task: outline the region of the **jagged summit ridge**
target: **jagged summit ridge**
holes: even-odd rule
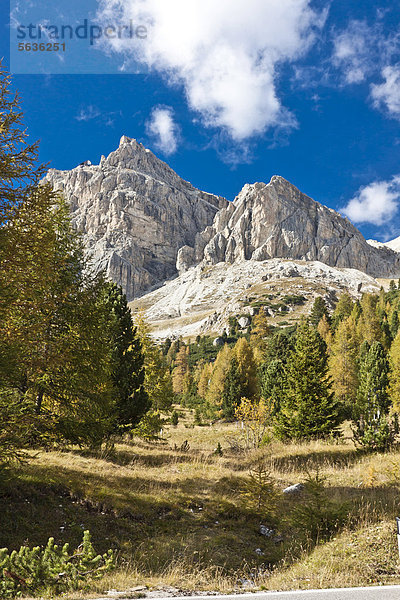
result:
[[[280,176],[273,176],[269,184],[259,183],[245,185],[233,203],[220,210],[215,217],[213,224],[196,236],[194,247],[184,247],[178,252],[177,269],[182,273],[192,266],[202,263],[213,265],[220,262],[233,263],[245,260],[263,261],[273,258],[281,258],[322,262],[333,267],[357,269],[375,277],[397,277],[400,273],[400,256],[388,248],[373,248],[347,218],[315,201],[301,192],[293,185]]]
[[[181,178],[166,164],[134,139],[123,136],[117,149],[107,157],[102,155],[99,166],[86,162],[69,171],[50,170],[46,177],[56,190],[61,190],[69,203],[74,226],[83,233],[85,244],[97,269],[104,269],[108,277],[121,285],[130,300],[157,284],[176,275],[176,259],[179,248],[193,242],[196,234],[212,223],[217,211],[229,203],[223,198],[200,191]]]
[[[117,149],[101,159],[99,165],[92,165],[88,160],[70,171],[49,170],[47,178],[57,190],[62,190],[70,205],[73,225],[83,233],[85,245],[97,269],[103,269],[108,277],[121,285],[130,300],[196,265],[232,264],[243,261],[262,261],[276,258],[296,260],[319,261],[333,267],[357,269],[375,277],[400,277],[400,254],[386,246],[378,244],[373,247],[352,224],[338,213],[311,199],[282,177],[274,176],[268,184],[260,182],[246,185],[233,202],[198,190],[175,173],[173,169],[134,139],[123,135]]]

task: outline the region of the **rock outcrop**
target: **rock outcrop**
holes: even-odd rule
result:
[[[281,258],[311,261],[319,261],[333,267],[358,269],[374,277],[398,277],[400,273],[400,255],[386,247],[372,247],[354,226],[337,212],[322,205],[300,192],[296,187],[281,177],[275,175],[269,184],[259,183],[245,186],[233,203],[219,211],[215,217],[214,223],[196,236],[194,247],[187,246],[178,251],[177,268],[180,273],[200,263],[214,265],[221,262],[232,263],[248,260],[262,261],[274,258]]]
[[[57,190],[61,190],[71,207],[73,225],[83,233],[85,244],[93,259],[96,268],[105,270],[107,276],[122,286],[130,301],[145,291],[177,274],[176,261],[179,247],[193,244],[196,235],[212,223],[217,211],[229,204],[225,199],[198,190],[182,179],[166,164],[135,140],[124,136],[120,142],[119,148],[107,157],[102,157],[99,165],[91,165],[88,160],[70,171],[49,170],[46,178]]]

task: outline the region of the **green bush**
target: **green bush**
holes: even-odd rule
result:
[[[174,410],[171,416],[171,423],[173,426],[177,426],[179,422],[179,413],[175,410]]]
[[[0,597],[5,599],[18,597],[24,594],[37,595],[41,593],[60,593],[81,588],[91,581],[99,579],[106,573],[112,570],[115,565],[115,557],[112,549],[103,555],[97,555],[92,546],[90,532],[85,530],[82,543],[72,554],[67,543],[62,548],[54,544],[54,538],[50,538],[45,548],[36,547],[32,549],[23,545],[18,551],[9,552],[6,548],[0,549]]]
[[[296,506],[293,510],[290,519],[292,526],[307,537],[315,541],[319,539],[329,538],[331,534],[339,529],[344,523],[346,519],[348,511],[348,506],[344,503],[336,503],[329,498],[325,485],[326,478],[322,477],[317,470],[316,475],[308,474],[305,481],[305,494],[304,501]]]
[[[248,476],[244,481],[240,493],[242,500],[246,507],[256,512],[262,518],[272,519],[276,511],[278,494],[275,481],[271,474],[270,470],[263,460],[259,460],[250,470]]]
[[[150,410],[148,413],[146,413],[137,426],[132,430],[132,434],[147,441],[155,441],[160,439],[161,432],[167,421],[167,420],[162,418],[159,411]]]

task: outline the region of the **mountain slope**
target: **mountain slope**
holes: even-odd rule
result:
[[[215,217],[214,223],[196,236],[194,248],[186,247],[179,251],[177,265],[179,272],[183,272],[192,266],[201,263],[213,265],[222,262],[232,263],[244,260],[265,260],[273,258],[286,258],[311,261],[317,260],[334,267],[357,269],[375,277],[398,277],[400,273],[400,256],[388,248],[380,248],[372,247],[352,224],[338,213],[316,202],[301,192],[294,186],[281,177],[274,176],[269,184],[259,183],[245,186],[233,203],[222,209]]]
[[[130,305],[132,311],[145,310],[147,318],[152,325],[154,336],[161,339],[180,336],[193,337],[199,334],[222,334],[224,329],[228,329],[229,316],[250,315],[261,305],[266,307],[270,323],[275,325],[295,323],[302,314],[308,314],[316,296],[324,296],[330,305],[346,290],[356,299],[364,292],[379,292],[380,286],[376,280],[362,272],[352,269],[338,269],[316,261],[298,261],[279,259],[271,259],[266,261],[244,260],[229,264],[222,262],[212,266],[203,264],[191,268],[186,272],[155,290],[133,301]],[[282,310],[282,302],[293,296],[304,297],[304,303],[291,305],[289,301],[288,311]]]
[[[96,267],[105,269],[107,276],[122,286],[130,301],[153,286],[177,274],[176,269],[176,259],[179,248],[192,242],[196,234],[211,224],[217,211],[228,204],[225,199],[198,190],[182,179],[167,165],[135,140],[124,136],[120,142],[119,148],[107,157],[102,157],[99,165],[92,165],[87,162],[70,171],[50,170],[45,178],[58,190],[62,190],[71,207],[73,225],[84,234],[84,242],[93,257]]]

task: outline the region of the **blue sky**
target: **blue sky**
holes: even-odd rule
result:
[[[22,97],[26,125],[32,138],[41,140],[40,159],[55,168],[68,169],[89,158],[95,164],[101,156],[114,150],[123,134],[138,139],[173,167],[179,174],[199,188],[233,199],[245,183],[268,181],[273,174],[280,174],[313,198],[348,215],[367,237],[385,240],[400,236],[400,7],[396,1],[346,0],[315,2],[304,0],[177,0],[125,0],[119,4],[114,0],[81,0],[70,4],[91,16],[97,12],[97,23],[120,23],[132,18],[148,27],[148,40],[110,40],[97,47],[76,52],[73,58],[75,71],[104,73],[96,75],[14,75],[13,84]],[[7,0],[0,0],[0,52],[6,66],[10,65],[10,8]],[[55,2],[40,1],[42,13],[53,17]]]

